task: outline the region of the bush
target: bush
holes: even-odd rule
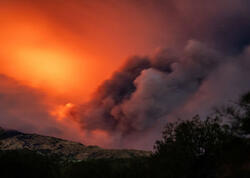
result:
[[[24,150],[17,150],[13,151],[1,151],[0,154],[0,169],[1,167],[0,176],[2,178],[59,178],[60,176],[59,166],[55,161],[43,156],[30,151]]]

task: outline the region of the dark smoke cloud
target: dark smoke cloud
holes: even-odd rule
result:
[[[155,140],[159,137],[163,126],[168,122],[180,117],[186,119],[190,118],[196,114],[200,114],[204,116],[210,113],[213,107],[221,105],[233,100],[246,91],[250,90],[250,86],[248,77],[250,73],[249,51],[250,35],[250,3],[246,0],[222,0],[218,1],[180,0],[162,0],[158,1],[146,0],[140,0],[136,1],[127,1],[134,5],[141,11],[153,14],[162,22],[161,28],[166,35],[162,34],[162,41],[168,48],[159,50],[154,55],[145,57],[136,57],[129,59],[125,65],[100,87],[92,100],[79,108],[79,121],[85,131],[100,129],[107,131],[113,139],[111,147],[128,147],[148,149],[152,149]],[[188,42],[188,45],[182,45]]]
[[[179,117],[186,118],[191,117],[198,113],[203,114],[208,114],[212,107],[223,103],[230,99],[234,99],[241,93],[250,89],[250,84],[246,83],[250,65],[248,48],[243,54],[236,56],[227,56],[202,43],[191,40],[182,51],[173,52],[175,50],[168,49],[160,50],[152,56],[148,57],[133,57],[117,72],[100,86],[92,100],[79,108],[80,116],[79,120],[84,130],[92,131],[98,129],[104,130],[112,135],[113,145],[108,146],[119,147],[151,148],[155,140],[160,134],[162,127],[166,122]]]
[[[162,22],[161,27],[162,31],[161,35],[162,39],[157,39],[164,41],[162,44],[171,45],[186,42],[187,40],[194,39],[204,42],[231,53],[236,53],[242,50],[250,41],[250,22],[249,24],[250,16],[250,2],[247,0],[218,0],[214,1],[208,0],[157,0],[159,1],[151,0],[138,0],[136,1],[130,0],[130,2],[136,5],[138,9],[143,11],[146,13],[152,13]]]
[[[231,56],[224,59],[225,61],[211,74],[199,89],[185,105],[185,106],[181,108],[181,112],[185,114],[192,114],[197,111],[202,114],[207,114],[213,107],[231,103],[238,99],[238,97],[244,93],[249,91],[250,89],[249,77],[250,71],[250,56],[249,47],[245,47],[247,48],[240,54],[235,56]],[[183,114],[178,114],[183,116]]]

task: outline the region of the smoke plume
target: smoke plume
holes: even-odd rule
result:
[[[242,93],[250,89],[250,85],[247,81],[250,66],[249,59],[249,50],[248,48],[241,54],[237,56],[227,56],[197,41],[191,40],[182,51],[176,51],[169,49],[158,50],[154,55],[147,57],[133,57],[128,60],[127,63],[108,80],[103,83],[96,92],[92,100],[78,108],[79,116],[79,121],[84,131],[103,130],[111,135],[112,147],[120,147],[151,148],[155,139],[158,138],[162,128],[167,122],[180,117],[187,119],[197,114],[208,114],[212,107],[226,102],[230,99],[234,99]]]

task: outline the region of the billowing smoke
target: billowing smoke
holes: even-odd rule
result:
[[[166,49],[159,49],[152,55],[143,57],[139,56],[130,58],[111,78],[103,83],[90,101],[79,106],[76,111],[78,116],[77,119],[84,131],[89,133],[90,139],[93,132],[102,130],[105,134],[105,139],[110,139],[105,146],[112,147],[124,147],[148,149],[152,149],[154,142],[161,134],[162,129],[166,123],[178,118],[188,119],[197,114],[204,116],[210,113],[214,107],[230,102],[246,91],[250,90],[250,84],[248,80],[250,65],[249,59],[250,27],[250,3],[246,0],[222,0],[214,2],[210,1],[188,0],[168,0],[154,1],[150,0],[134,1],[125,1],[131,5],[136,7],[139,13],[151,14],[155,24],[152,21],[152,28],[157,27],[162,29],[154,34],[154,38],[160,46],[166,46]],[[86,138],[87,143],[90,140]]]
[[[79,116],[78,120],[81,124],[83,130],[91,132],[95,130],[102,130],[108,133],[112,142],[107,146],[116,147],[120,147],[151,148],[155,140],[159,136],[163,126],[167,122],[180,117],[187,119],[197,114],[208,114],[212,107],[226,102],[230,99],[234,99],[242,93],[250,89],[250,85],[247,81],[247,77],[250,73],[249,52],[248,48],[239,56],[227,56],[197,41],[191,40],[182,51],[176,51],[169,49],[158,50],[155,54],[149,57],[133,57],[128,60],[127,63],[108,80],[103,83],[96,92],[92,100],[78,108]]]

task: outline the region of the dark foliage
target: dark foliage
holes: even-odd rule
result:
[[[67,165],[65,169],[64,170],[64,177],[66,178],[79,177],[98,178],[96,177],[115,178],[126,178],[137,177],[141,177],[146,174],[146,170],[148,162],[148,158],[140,158],[136,159],[130,159],[108,160],[95,160],[83,161],[78,163]]]
[[[152,160],[156,166],[153,170],[156,177],[185,178],[218,178],[231,176],[236,177],[250,177],[250,169],[244,168],[250,162],[249,157],[250,153],[249,140],[246,138],[236,136],[227,125],[222,125],[217,118],[208,118],[203,121],[197,116],[191,120],[185,121],[181,121],[174,123],[168,123],[163,134],[163,139],[156,142],[155,149],[156,150]]]
[[[51,159],[40,155],[29,151],[27,150],[17,150],[13,151],[1,151],[0,154],[0,177],[3,178],[55,178],[60,177],[59,165],[58,165],[54,159]]]
[[[238,135],[241,136],[245,136],[249,134],[250,134],[250,92],[247,93],[240,97],[239,102],[236,102],[228,106],[224,107],[221,109],[216,110],[216,113],[217,117],[223,118],[225,120],[230,122],[229,126],[230,126],[233,133]]]

